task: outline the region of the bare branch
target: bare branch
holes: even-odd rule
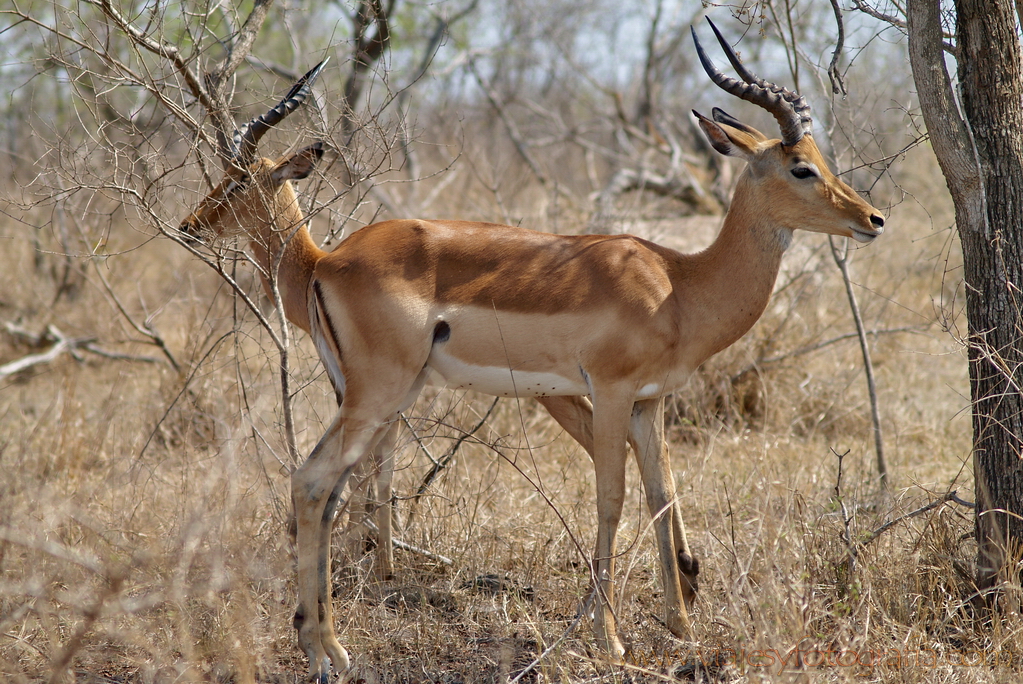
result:
[[[908,21],[893,15],[884,14],[866,2],[866,0],[853,0],[854,8],[865,14],[899,29],[904,33],[909,33]],[[954,37],[952,34],[942,32],[943,39],[941,44],[944,51],[954,57],[958,56],[958,47],[953,43]],[[905,17],[905,10],[902,8],[897,8],[902,12]],[[1016,0],[1019,2],[1023,2],[1023,0]]]
[[[831,82],[832,90],[833,94],[846,94],[846,90],[843,78],[838,66],[838,63],[844,47],[845,33],[845,29],[839,0],[831,0],[831,2],[835,16],[838,29],[838,34],[835,47],[827,73]]]
[[[216,84],[215,90],[235,73],[237,69],[250,53],[254,42],[266,18],[273,0],[256,0],[252,10],[239,31],[228,54],[218,67],[207,76],[207,80]]]
[[[342,131],[345,138],[355,131],[354,109],[361,95],[366,73],[382,55],[389,44],[390,33],[389,12],[394,5],[385,8],[380,0],[361,0],[353,21],[354,46],[353,51],[352,69],[343,89],[344,107],[342,118]],[[366,35],[371,25],[375,25],[376,30],[372,34]]]
[[[493,108],[504,125],[505,129],[517,152],[533,173],[542,186],[546,188],[553,186],[561,194],[571,199],[571,196],[565,188],[559,184],[553,184],[547,174],[541,169],[539,164],[530,151],[528,143],[526,142],[514,121],[508,114],[505,106],[496,92],[483,78],[477,68],[474,60],[470,59],[468,63],[468,67]]]
[[[975,504],[964,500],[958,496],[957,490],[952,490],[935,500],[915,510],[905,514],[885,523],[873,531],[865,538],[854,545],[857,553],[869,544],[875,541],[883,534],[893,527],[905,521],[919,516],[940,506],[950,502],[970,508],[975,508]]]
[[[907,23],[905,20],[893,15],[888,15],[881,12],[869,4],[864,0],[853,0],[854,7],[861,12],[881,21],[889,24],[904,31],[907,29]]]

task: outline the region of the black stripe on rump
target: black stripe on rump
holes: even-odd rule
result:
[[[437,323],[434,330],[433,343],[436,344],[445,342],[450,338],[451,332],[449,324],[442,320]]]
[[[337,372],[343,376],[339,379],[335,378],[328,363],[321,360],[327,368],[328,375],[334,388],[338,404],[341,405],[343,400],[344,384],[344,379],[341,367],[343,356],[336,329],[327,309],[325,303],[320,281],[313,280],[313,288],[317,317],[320,321],[321,331],[325,327],[332,345],[337,365]]]

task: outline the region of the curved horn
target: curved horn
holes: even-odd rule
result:
[[[706,53],[698,38],[695,28],[690,27],[697,53],[706,72],[715,84],[727,92],[762,107],[773,115],[781,129],[783,145],[790,146],[796,144],[806,134],[812,134],[812,119],[810,115],[810,107],[804,98],[797,93],[760,78],[744,66],[712,21],[708,20],[730,63],[742,79],[742,81],[726,76],[720,72]]]
[[[233,146],[232,162],[248,163],[254,158],[258,142],[262,136],[300,106],[310,94],[313,83],[330,57],[328,57],[312,68],[295,83],[279,103],[264,114],[255,118],[234,132],[232,140]]]

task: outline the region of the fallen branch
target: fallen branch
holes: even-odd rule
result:
[[[69,353],[80,361],[78,350],[84,350],[105,358],[116,360],[126,360],[149,363],[161,363],[162,359],[146,356],[137,356],[108,351],[96,346],[96,339],[92,337],[71,338],[66,336],[54,325],[48,325],[43,333],[33,334],[11,322],[6,322],[5,329],[12,335],[18,337],[34,346],[39,346],[52,341],[52,346],[44,352],[28,355],[0,366],[0,379],[19,373],[34,366],[53,362],[64,353]]]
[[[419,555],[433,561],[448,566],[454,566],[454,561],[447,557],[407,543],[392,537],[392,547]],[[366,518],[359,523],[364,526],[379,537],[379,530],[376,524],[370,519]]]
[[[50,363],[66,352],[70,350],[70,341],[66,338],[62,338],[55,343],[50,349],[45,352],[36,354],[30,354],[19,359],[0,366],[0,378],[2,378],[19,373],[33,366],[46,363]]]

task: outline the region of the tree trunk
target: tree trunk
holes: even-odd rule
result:
[[[973,452],[977,508],[976,531],[979,546],[977,576],[979,588],[992,587],[1009,558],[1018,555],[1023,543],[1023,374],[1023,170],[1023,79],[1014,0],[955,0],[957,60],[962,112],[956,109],[941,50],[940,4],[931,0],[913,0],[907,5],[911,62],[932,144],[955,202],[957,225],[964,255],[970,383],[973,408]]]
[[[957,38],[963,110],[972,130],[983,182],[988,226],[958,227],[964,253],[974,438],[974,461],[977,503],[978,575],[982,588],[993,583],[1007,552],[1023,546],[1023,519],[1004,513],[1023,513],[1023,370],[1023,317],[1021,313],[1023,278],[1023,79],[1014,5],[1007,0],[957,0]]]

